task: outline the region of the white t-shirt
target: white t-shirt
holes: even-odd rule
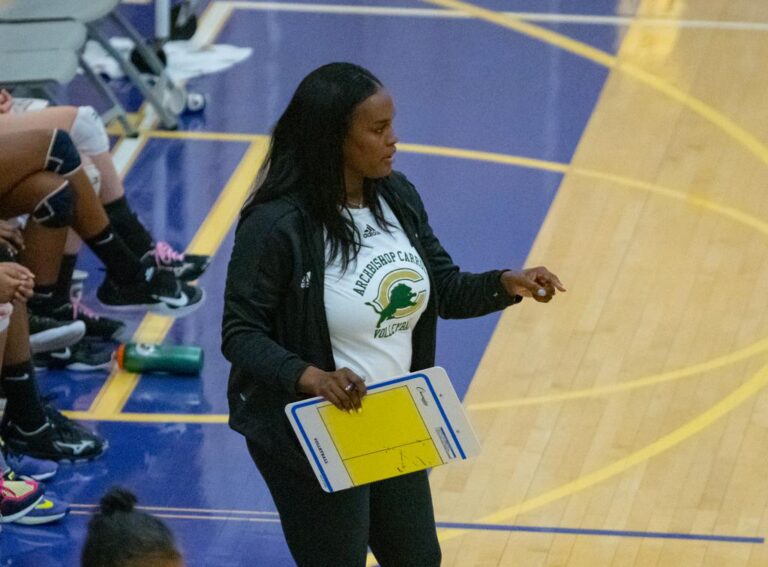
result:
[[[350,263],[343,274],[339,257],[326,266],[324,283],[325,307],[336,368],[348,367],[366,380],[367,384],[409,372],[412,355],[411,339],[413,330],[428,302],[430,290],[428,274],[420,256],[412,245],[386,202],[380,200],[385,219],[392,225],[387,232],[379,226],[369,208],[349,210],[362,238],[362,246],[356,260]],[[330,248],[326,243],[326,259]]]

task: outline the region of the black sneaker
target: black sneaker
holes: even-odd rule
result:
[[[80,340],[86,334],[86,324],[81,321],[61,321],[54,318],[29,313],[29,324],[30,346],[33,354],[66,348]]]
[[[144,255],[141,261],[147,265],[147,260],[151,260],[155,266],[161,269],[171,271],[178,280],[185,281],[192,281],[197,279],[203,274],[210,264],[211,257],[207,255],[198,255],[181,253],[176,251],[166,242],[156,242],[155,247]]]
[[[73,296],[70,301],[52,310],[49,314],[51,317],[59,321],[78,321],[83,323],[85,327],[85,335],[89,337],[99,338],[106,340],[117,339],[125,328],[127,326],[121,321],[98,315],[82,303],[77,297]]]
[[[106,277],[97,292],[97,296],[101,303],[115,309],[131,309],[142,308],[173,317],[183,317],[193,312],[202,305],[205,295],[203,289],[181,282],[175,278],[172,272],[151,267],[147,271],[147,281],[124,284],[120,284]]]
[[[40,372],[49,369],[64,369],[76,372],[89,372],[101,370],[109,370],[112,366],[112,354],[113,348],[108,346],[100,346],[84,338],[76,344],[62,350],[39,354],[33,356],[33,361],[36,371]]]
[[[107,441],[83,426],[72,421],[62,415],[54,409],[50,408],[50,414],[55,415],[55,419],[49,418],[45,425],[32,432],[25,432],[12,423],[8,423],[4,426],[2,435],[10,450],[37,458],[58,461],[70,461],[74,462],[94,459],[101,455],[108,446]],[[48,407],[45,414],[49,414]]]
[[[44,412],[49,422],[60,428],[68,429],[73,429],[87,435],[96,435],[91,430],[80,423],[72,420],[63,415],[63,414],[52,405],[51,400],[56,398],[50,395],[42,397],[43,407]],[[99,438],[104,445],[105,450],[109,444],[105,440],[100,437]]]

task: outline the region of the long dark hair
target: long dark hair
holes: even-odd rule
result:
[[[313,71],[302,80],[287,107],[274,128],[269,150],[255,182],[253,190],[241,213],[242,218],[256,205],[290,194],[302,198],[313,218],[325,228],[330,246],[330,260],[340,254],[343,271],[356,256],[361,247],[361,238],[354,224],[342,210],[346,201],[344,174],[343,145],[356,107],[382,87],[382,83],[369,71],[355,64],[342,62],[327,64]],[[378,224],[383,228],[388,227],[376,197],[373,180],[365,179],[363,189],[364,201],[371,209]]]

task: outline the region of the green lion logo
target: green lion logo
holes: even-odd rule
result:
[[[376,328],[380,327],[381,323],[389,319],[394,318],[397,310],[418,305],[411,300],[418,295],[407,285],[402,283],[394,287],[389,298],[389,302],[384,309],[379,310],[373,302],[366,302],[366,304],[372,307],[376,313],[380,315]]]
[[[407,269],[399,269],[385,276],[380,284],[377,298],[372,302],[366,302],[379,316],[376,328],[380,327],[382,323],[390,319],[406,317],[419,309],[423,303],[426,295],[424,291],[414,292],[410,286],[403,282],[403,280],[416,282],[424,279],[418,273]]]

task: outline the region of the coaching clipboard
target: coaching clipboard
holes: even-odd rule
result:
[[[408,375],[372,384],[362,402],[363,412],[350,414],[338,409],[325,399],[319,397],[288,404],[284,410],[323,489],[332,492],[469,458],[479,453],[480,445],[445,370],[438,366]]]

